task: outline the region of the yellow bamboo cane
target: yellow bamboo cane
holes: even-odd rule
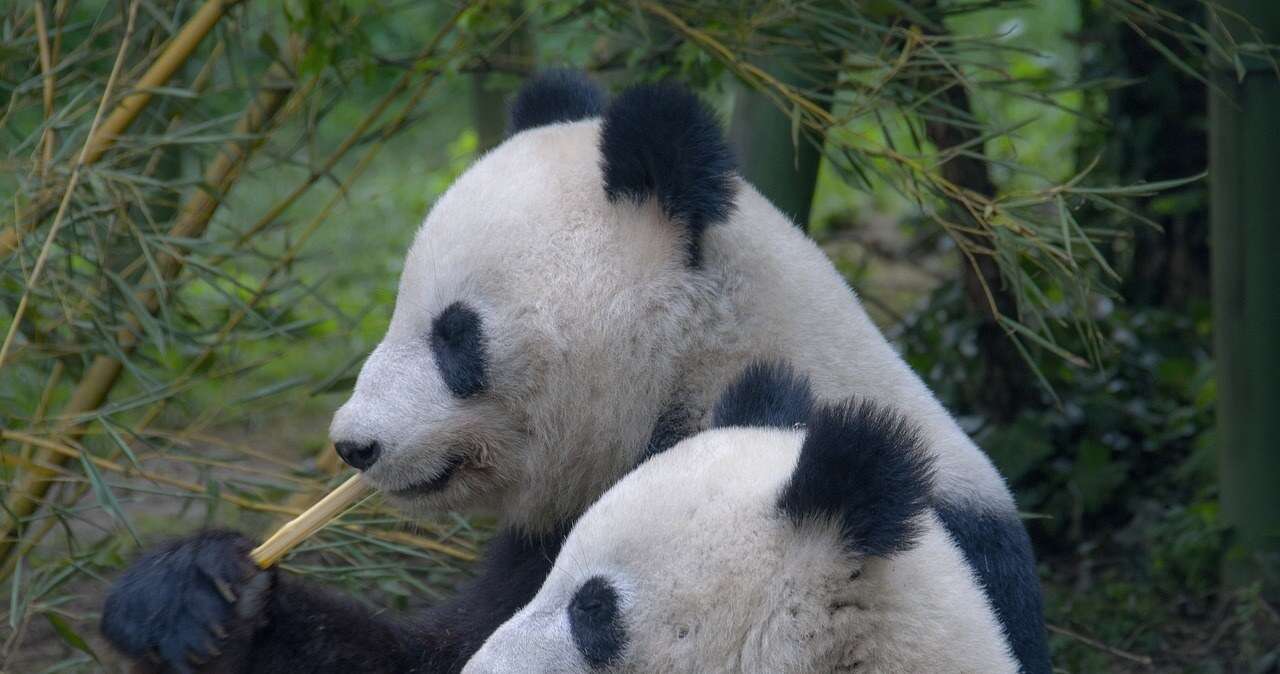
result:
[[[208,189],[196,189],[183,207],[168,235],[173,239],[190,239],[202,236],[223,195],[239,177],[249,153],[261,143],[260,132],[283,106],[293,88],[293,82],[283,68],[277,65],[269,69],[263,88],[236,124],[234,134],[236,138],[251,138],[247,141],[229,141],[206,171],[203,181]],[[123,371],[123,361],[112,355],[99,355],[93,361],[71,395],[60,416],[63,420],[55,430],[54,436],[76,438],[83,434],[85,422],[80,417],[99,408]],[[41,464],[60,465],[69,459],[45,449],[35,455],[33,468],[24,473],[5,502],[10,521],[0,531],[0,559],[4,559],[12,545],[19,523],[39,506],[48,490],[53,473]],[[140,285],[155,288],[138,293],[137,302],[149,312],[157,311],[161,298],[159,288],[176,276],[183,266],[183,260],[178,254],[162,254],[157,261],[160,278],[149,277]],[[118,353],[129,354],[139,343],[140,317],[132,316],[116,334]]]
[[[283,525],[279,530],[251,552],[251,558],[263,569],[274,565],[290,550],[308,538],[370,493],[370,489],[359,474],[353,476],[300,515]]]
[[[86,143],[80,164],[86,166],[95,163],[118,137],[125,131],[152,99],[154,88],[164,86],[185,62],[234,2],[230,0],[207,0],[187,22],[134,86],[137,91],[124,98],[107,118],[95,129]],[[25,209],[11,228],[0,233],[0,260],[16,250],[24,233],[33,228],[48,210],[43,200],[38,200]],[[47,79],[48,93],[52,93],[52,81]],[[43,12],[38,15],[43,25]]]

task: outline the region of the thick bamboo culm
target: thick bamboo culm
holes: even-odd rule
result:
[[[353,476],[300,515],[282,526],[279,530],[251,552],[251,557],[261,568],[268,568],[274,565],[292,549],[315,533],[370,493],[370,489],[359,474]]]
[[[223,195],[235,183],[249,155],[262,141],[261,132],[281,109],[293,90],[293,81],[281,66],[273,66],[265,76],[261,92],[249,106],[235,128],[235,137],[252,139],[228,142],[206,171],[204,181],[208,189],[195,189],[169,232],[169,237],[194,239],[202,236]],[[80,417],[99,408],[122,374],[123,364],[119,358],[103,354],[94,359],[61,411],[62,422],[52,436],[76,439],[83,431],[84,422]],[[5,503],[9,517],[0,530],[0,561],[6,557],[15,537],[16,523],[35,512],[50,487],[54,472],[41,466],[61,466],[68,458],[42,450],[35,458],[35,466],[24,472]],[[149,279],[142,287],[152,287],[171,281],[184,266],[181,257],[161,254],[157,260],[162,279]],[[138,345],[140,330],[140,318],[131,316],[128,327],[117,331],[117,346],[120,352],[128,354]],[[137,298],[139,305],[154,313],[159,308],[159,292],[153,289],[140,292]]]
[[[95,163],[118,137],[125,131],[152,99],[154,88],[164,86],[191,55],[204,38],[234,2],[227,0],[207,0],[183,26],[180,31],[134,86],[135,92],[124,98],[95,131],[87,142],[81,163],[86,166]],[[34,226],[48,211],[46,203],[34,202],[19,216],[13,227],[0,232],[0,259],[17,249],[25,232]],[[47,90],[52,94],[52,79],[46,76]],[[36,16],[43,22],[42,12]]]
[[[98,159],[120,134],[126,130],[151,99],[153,95],[152,89],[165,85],[173,75],[186,61],[232,3],[225,0],[209,0],[185,23],[179,33],[133,87],[136,91],[121,101],[95,134],[86,155],[86,163],[92,163]]]

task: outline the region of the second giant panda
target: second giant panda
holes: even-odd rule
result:
[[[930,504],[932,455],[903,417],[876,404],[855,402],[814,407],[805,383],[777,365],[756,367],[728,392],[717,413],[717,429],[705,431],[652,458],[611,488],[575,525],[538,596],[492,635],[462,674],[670,674],[694,672],[748,674],[1014,674],[1018,669],[983,584]]]
[[[179,668],[199,659],[210,670],[269,671],[278,664],[302,671],[456,671],[494,629],[534,596],[576,517],[646,454],[710,426],[712,405],[727,382],[755,357],[786,358],[808,377],[824,400],[857,396],[901,409],[919,429],[935,468],[934,512],[975,568],[1027,674],[1050,672],[1033,557],[1011,495],[997,471],[883,337],[820,248],[737,174],[715,114],[692,93],[671,84],[636,85],[611,100],[581,75],[556,71],[530,82],[514,101],[511,136],[468,169],[433,206],[407,254],[389,330],[362,367],[353,394],[333,418],[330,435],[343,459],[405,511],[494,511],[503,525],[478,572],[450,601],[406,617],[377,610],[277,571],[259,572],[246,560],[251,541],[228,532],[197,534],[146,556],[125,573],[109,595],[102,619],[103,634],[124,653]],[[226,634],[248,635],[232,648]]]

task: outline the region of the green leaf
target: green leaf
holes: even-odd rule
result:
[[[112,441],[126,456],[134,467],[139,470],[143,470],[137,458],[129,445],[118,432],[108,418],[100,415],[98,419],[105,432]]]
[[[258,42],[258,46],[261,51],[273,60],[279,60],[279,56],[280,52],[278,43],[270,32],[264,31],[261,35]]]
[[[82,465],[94,491],[100,506],[124,525],[136,544],[141,545],[140,539],[127,516],[124,512],[110,487],[106,484],[98,470],[87,454],[82,453],[80,457]]]
[[[271,396],[284,391],[304,384],[308,381],[309,377],[305,376],[297,376],[280,381],[255,390],[244,396],[234,401],[232,405],[238,405],[253,401],[262,398]]]
[[[103,269],[104,274],[118,289],[125,300],[135,318],[139,321],[145,333],[159,352],[163,353],[166,348],[165,332],[145,305],[138,299],[134,289],[120,276],[109,270]],[[163,299],[164,293],[163,284],[157,284],[155,289]]]
[[[1089,362],[1081,357],[1050,341],[1046,338],[1022,324],[1006,316],[997,317],[1001,325],[1029,339],[1038,345],[1050,351],[1056,355],[1079,367],[1089,367]]]
[[[1063,191],[1067,193],[1140,196],[1149,196],[1156,193],[1202,180],[1208,176],[1208,172],[1204,171],[1195,175],[1159,181],[1139,183],[1126,186],[1098,187],[1073,187]]]
[[[69,646],[88,655],[96,662],[101,663],[100,659],[84,638],[79,635],[66,621],[63,617],[53,612],[46,612],[42,613],[57,635]]]
[[[1083,506],[1086,512],[1095,512],[1108,502],[1116,488],[1125,481],[1128,471],[1124,463],[1113,460],[1111,447],[1087,438],[1079,445],[1072,471],[1072,481],[1079,490]]]

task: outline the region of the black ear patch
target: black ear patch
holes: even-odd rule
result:
[[[511,106],[508,136],[527,129],[563,122],[570,122],[600,116],[605,109],[606,97],[600,88],[580,72],[568,70],[548,70],[535,77],[522,87]]]
[[[756,426],[789,428],[806,422],[813,407],[814,402],[808,379],[794,370],[789,364],[781,361],[754,361],[726,389],[714,409],[712,427],[745,426]]]
[[[872,403],[852,401],[819,408],[809,419],[807,434],[795,470],[779,499],[779,508],[797,522],[810,518],[835,518],[840,522],[842,542],[850,552],[884,557],[911,549],[920,533],[919,515],[929,506],[933,483],[933,461],[923,448],[918,432],[902,417]]]
[[[735,162],[713,111],[690,91],[673,84],[638,85],[625,91],[605,111],[601,136],[602,165],[606,195],[610,200],[629,199],[639,202],[651,196],[656,197],[665,216],[688,227],[690,263],[696,266],[700,260],[702,234],[707,227],[727,219],[733,209],[736,187],[734,180]]]

